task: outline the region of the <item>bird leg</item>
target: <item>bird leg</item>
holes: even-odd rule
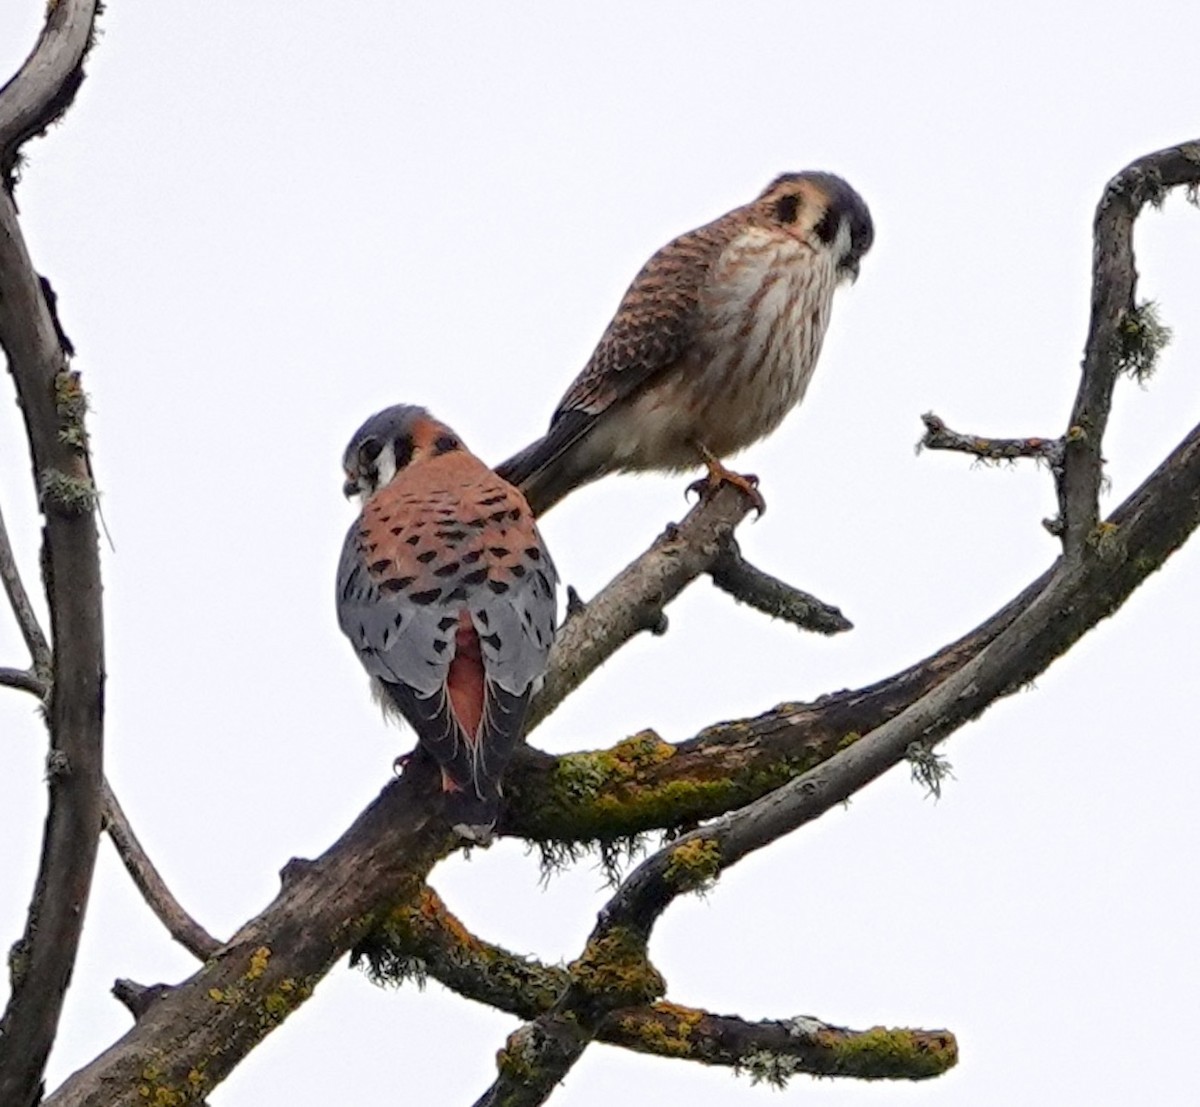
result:
[[[757,476],[749,474],[739,474],[730,470],[702,444],[695,443],[696,448],[700,454],[708,470],[708,476],[692,483],[687,489],[687,493],[696,492],[701,498],[713,494],[723,484],[730,484],[741,490],[751,501],[759,518],[765,512],[766,506],[765,500],[757,488],[758,480]]]

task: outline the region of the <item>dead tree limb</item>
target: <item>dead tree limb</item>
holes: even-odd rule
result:
[[[82,62],[92,38],[96,0],[61,0],[49,6],[45,26],[31,55],[14,78],[0,90],[0,338],[17,391],[32,455],[34,478],[45,518],[43,562],[53,646],[47,719],[50,736],[49,806],[39,868],[24,934],[10,954],[12,986],[8,1005],[0,1019],[0,1101],[8,1107],[24,1107],[39,1100],[42,1075],[58,1026],[64,994],[72,973],[92,880],[101,815],[104,654],[99,563],[94,516],[95,491],[87,455],[83,394],[67,366],[67,356],[19,226],[10,184],[22,142],[41,131],[68,107],[82,77]],[[14,603],[35,660],[45,648]]]

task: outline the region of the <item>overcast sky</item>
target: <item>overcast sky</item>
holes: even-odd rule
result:
[[[383,724],[333,614],[334,563],[353,509],[341,499],[340,451],[365,415],[399,400],[426,404],[492,462],[537,436],[643,260],[667,239],[748,200],[781,170],[827,169],[847,177],[869,202],[878,234],[855,288],[839,293],[825,350],[804,405],[740,463],[760,476],[769,511],[740,535],[753,560],[843,608],[857,629],[831,641],[767,622],[700,582],[672,608],[669,635],[631,644],[534,736],[551,751],[606,746],[647,725],[678,741],[705,724],[884,677],[975,625],[1045,568],[1057,550],[1039,522],[1055,510],[1050,477],[1034,468],[978,469],[958,455],[913,454],[924,410],[981,435],[1059,435],[1074,391],[1087,318],[1092,214],[1105,180],[1137,155],[1199,135],[1196,3],[855,3],[353,4],[175,0],[172,4],[111,3],[76,107],[30,155],[18,198],[36,266],[51,278],[94,405],[95,462],[115,552],[106,551],[109,775],[135,827],[181,900],[221,937],[271,900],[283,862],[323,851],[381,787],[412,736]],[[757,1018],[809,1014],[838,1024],[949,1027],[959,1036],[961,1064],[940,1080],[908,1085],[797,1080],[785,1095],[812,1105],[1191,1104],[1197,985],[1197,589],[1200,543],[1194,542],[1030,690],[999,705],[944,746],[956,777],[936,804],[901,769],[802,832],[736,867],[707,899],[677,902],[650,947],[674,1001]],[[517,1021],[431,986],[386,992],[343,967],[212,1096],[214,1106],[472,1102],[494,1076],[494,1054]],[[1140,284],[1176,334],[1148,388],[1122,382],[1106,447],[1113,508],[1200,418],[1200,214],[1176,195],[1138,226]],[[113,978],[178,981],[196,967],[151,917],[105,842],[50,1086],[124,1033],[130,1017],[107,993]],[[438,867],[432,882],[477,934],[551,961],[577,957],[606,893],[589,865],[540,888],[537,860],[507,842]],[[684,510],[685,477],[611,478],[575,495],[543,524],[563,577],[589,596]],[[0,689],[0,944],[19,936],[38,858],[45,737],[29,697]],[[771,1103],[775,1094],[728,1073],[594,1046],[552,1101],[565,1107],[685,1100],[697,1107]],[[38,537],[18,412],[0,403],[0,496],[32,584]],[[34,40],[44,4],[11,0],[0,6],[0,72],[12,73]],[[0,665],[25,663],[17,630],[0,617]]]

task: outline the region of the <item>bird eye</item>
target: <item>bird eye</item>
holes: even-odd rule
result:
[[[790,224],[795,222],[798,214],[800,203],[800,196],[796,194],[789,194],[781,197],[775,202],[775,216],[781,223]]]
[[[366,439],[359,445],[358,454],[360,464],[364,466],[369,466],[377,459],[382,449],[382,443],[378,438],[371,437]]]
[[[457,439],[450,435],[442,435],[436,439],[433,445],[435,454],[441,454],[455,450],[460,446]]]

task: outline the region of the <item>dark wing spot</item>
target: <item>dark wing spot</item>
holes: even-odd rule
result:
[[[436,601],[441,595],[441,588],[436,588],[418,592],[412,593],[410,597],[411,601],[419,605],[428,605]]]
[[[488,546],[488,552],[494,557],[499,559],[509,556],[510,552],[507,547],[497,546]]]
[[[439,630],[444,632],[450,629],[456,625],[458,621],[457,617],[453,616],[447,616],[440,619],[437,625]]]
[[[459,570],[461,564],[457,561],[452,561],[432,571],[433,575],[440,578],[444,578],[452,576]]]
[[[442,435],[437,438],[433,445],[434,453],[440,455],[455,450],[459,448],[458,440],[452,436],[448,435]]]
[[[398,536],[403,533],[404,528],[401,526],[398,526],[390,528],[392,536]],[[416,536],[412,536],[407,541],[414,543],[420,539]]]
[[[437,556],[437,552],[433,550],[429,550],[417,555],[416,560],[423,564],[427,564],[434,560]]]
[[[490,617],[486,609],[480,609],[475,612],[475,616],[482,626],[487,627],[490,625]]]
[[[488,517],[490,521],[498,523],[505,519],[505,518],[508,513],[506,510],[502,510],[490,514]]]
[[[432,644],[436,653],[440,654],[444,652],[448,644],[447,640],[441,639],[435,639]]]
[[[405,539],[406,543],[412,546],[416,546],[420,543],[421,539],[419,534],[414,534]],[[392,532],[398,534],[399,530],[398,529]]]
[[[467,596],[466,589],[460,584],[447,594],[444,600],[446,603],[465,600]]]
[[[398,613],[394,618],[394,625],[397,630],[402,626],[404,617],[402,613]]]
[[[513,508],[508,513],[509,519],[515,522],[521,518],[521,512],[519,508]]]
[[[393,594],[401,592],[411,585],[415,579],[413,576],[393,578],[382,581],[379,586],[382,591]]]
[[[800,196],[796,194],[789,194],[781,197],[776,201],[775,208],[776,217],[781,223],[790,224],[796,221],[800,204]]]
[[[540,560],[542,555],[540,549],[535,546],[528,547],[523,551],[526,557],[535,562]]]
[[[505,593],[509,590],[509,585],[505,582],[494,580],[488,580],[488,585],[492,592],[498,595]]]
[[[487,525],[487,520],[483,518],[474,518],[476,519],[467,520],[466,525],[474,529],[484,529]]]
[[[437,537],[446,541],[452,546],[466,537],[466,532],[458,529],[449,529],[447,530],[440,530],[436,532]]]
[[[480,506],[492,506],[505,501],[506,496],[503,492],[486,498],[479,501]]]
[[[390,565],[391,561],[387,557],[374,562],[369,565],[369,571],[375,574],[380,574]]]
[[[553,594],[553,590],[548,579],[542,570],[538,570],[535,575],[536,579],[541,585],[544,590],[545,595],[549,596]]]
[[[482,550],[472,550],[462,556],[462,562],[465,564],[475,564],[482,556]]]
[[[479,637],[481,642],[494,650],[498,650],[501,645],[501,636],[497,633],[492,633],[488,635]]]
[[[462,579],[463,583],[470,586],[475,586],[481,584],[487,579],[488,571],[485,567],[474,571],[465,575]]]
[[[518,579],[522,578],[526,573],[526,568],[519,564],[512,567],[511,571],[513,576]]]

